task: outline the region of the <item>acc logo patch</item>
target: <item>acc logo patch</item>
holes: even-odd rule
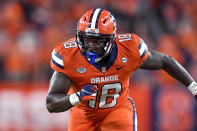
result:
[[[76,71],[80,73],[85,73],[86,72],[86,68],[80,67],[79,69],[78,67]]]
[[[123,62],[121,63],[126,63],[127,62],[127,58],[123,57],[122,57],[121,61]]]

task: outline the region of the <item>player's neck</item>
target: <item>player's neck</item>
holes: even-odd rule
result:
[[[108,55],[102,59],[102,60],[97,63],[99,64],[103,64],[108,62],[110,58],[111,54]]]

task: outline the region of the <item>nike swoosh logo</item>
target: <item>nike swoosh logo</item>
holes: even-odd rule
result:
[[[126,65],[122,65],[122,66],[116,68],[116,70],[119,70],[125,66]]]

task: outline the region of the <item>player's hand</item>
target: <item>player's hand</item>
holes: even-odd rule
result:
[[[81,90],[80,92],[77,92],[78,98],[79,96],[80,101],[84,102],[87,101],[94,99],[96,97],[97,91],[98,90],[96,85],[85,85]]]

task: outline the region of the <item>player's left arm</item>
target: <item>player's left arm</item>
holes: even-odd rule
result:
[[[149,49],[149,55],[147,59],[141,64],[140,68],[142,69],[153,70],[157,70],[161,69],[165,70],[168,74],[174,78],[179,81],[186,86],[195,97],[197,100],[197,84],[189,74],[184,68],[184,67],[179,64],[175,59],[170,56],[167,55],[153,50],[151,49]]]

